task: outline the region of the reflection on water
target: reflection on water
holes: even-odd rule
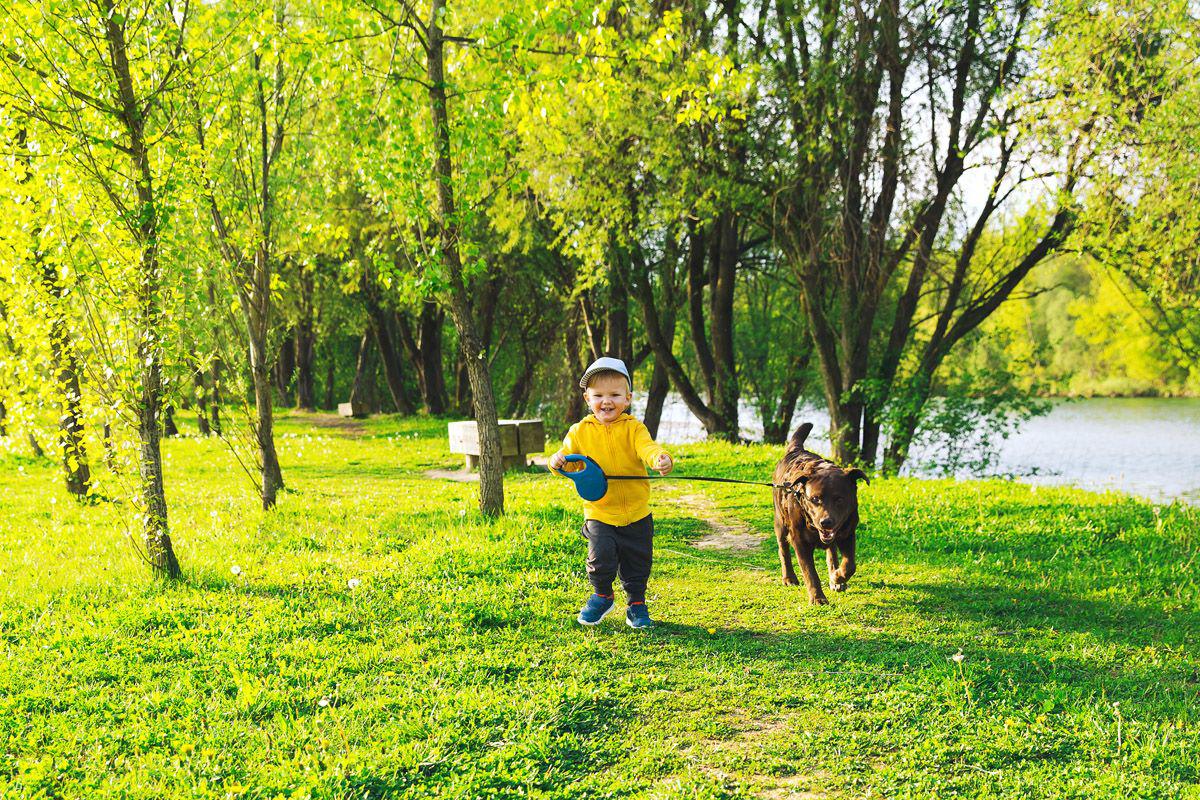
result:
[[[1123,398],[1058,401],[1048,415],[1027,422],[999,446],[999,461],[994,467],[995,474],[1024,476],[1018,479],[1035,484],[1067,484],[1098,491],[1117,490],[1159,501],[1178,499],[1200,504],[1200,399]],[[658,439],[666,443],[684,443],[704,439],[704,429],[678,396],[672,395],[665,406]],[[821,408],[807,407],[797,410],[791,429],[808,420],[816,426],[808,444],[812,450],[828,454],[828,414]],[[741,432],[746,439],[761,440],[762,426],[752,406],[743,400],[739,412]],[[636,398],[631,411],[640,418],[644,407],[644,397]],[[923,455],[918,448],[913,455],[918,461]]]

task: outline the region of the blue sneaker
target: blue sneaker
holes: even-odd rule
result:
[[[654,624],[648,612],[648,609],[645,603],[637,603],[629,606],[627,610],[626,619],[626,624],[630,627],[636,629],[644,629],[653,627]]]
[[[611,597],[607,598],[592,593],[577,616],[577,622],[586,626],[594,626],[600,623],[604,616],[611,611],[615,604]]]

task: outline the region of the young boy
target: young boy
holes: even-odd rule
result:
[[[649,481],[610,481],[606,495],[596,502],[584,502],[584,534],[588,541],[587,573],[594,590],[579,613],[577,622],[589,626],[597,625],[614,606],[613,579],[619,577],[629,602],[625,622],[634,629],[653,627],[645,602],[646,584],[651,571],[653,524],[649,509]],[[565,468],[567,454],[581,454],[592,458],[607,475],[642,475],[647,466],[666,476],[673,468],[673,460],[666,450],[654,442],[645,424],[625,413],[632,401],[630,374],[622,360],[602,356],[588,367],[579,383],[592,413],[570,428],[561,449],[552,455],[547,464],[556,471]]]

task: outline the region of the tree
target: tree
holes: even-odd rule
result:
[[[214,7],[204,33],[218,41],[237,33],[250,37],[251,51],[242,54],[235,48],[224,48],[224,62],[217,74],[192,85],[194,109],[193,129],[204,160],[203,186],[213,232],[244,321],[256,410],[254,428],[261,478],[260,492],[264,509],[272,508],[284,484],[274,441],[270,338],[273,316],[273,277],[281,269],[280,224],[289,205],[280,206],[279,197],[297,179],[284,148],[300,123],[310,86],[312,54],[302,39],[292,35],[289,5],[282,0],[249,9]],[[295,345],[288,341],[289,355]]]
[[[156,574],[173,579],[182,575],[169,535],[160,445],[163,390],[163,347],[161,232],[170,208],[161,190],[166,164],[154,158],[169,131],[167,102],[190,65],[181,58],[189,10],[169,4],[117,9],[111,0],[59,4],[50,9],[32,4],[5,5],[2,52],[7,81],[3,90],[9,103],[35,125],[68,141],[74,164],[109,205],[111,217],[129,238],[136,258],[136,285],[132,318],[137,331],[136,354],[141,386],[135,407],[140,445],[140,489],[146,557]]]
[[[835,456],[840,460],[876,463],[883,415],[894,389],[906,383],[907,405],[919,419],[932,377],[953,344],[1000,306],[1032,266],[1061,246],[1074,218],[1071,193],[1086,155],[1077,140],[1038,155],[1038,170],[1030,152],[1020,150],[1023,108],[1013,94],[1031,70],[1038,41],[1030,33],[1032,6],[1023,0],[990,5],[974,0],[950,6],[883,0],[863,9],[783,3],[771,26],[784,47],[771,51],[763,66],[764,94],[779,101],[758,109],[769,116],[753,129],[772,134],[755,145],[765,153],[773,198],[770,223],[784,256],[792,266],[813,342],[832,423]],[[988,276],[972,256],[975,244],[994,216],[1015,205],[1013,187],[1036,177],[1043,183],[1056,180],[1049,225],[1026,248]],[[961,200],[964,176],[983,167],[992,170],[991,193],[978,213],[966,221],[954,213]],[[939,294],[935,328],[921,341],[920,302],[932,291]],[[891,451],[888,466],[896,469],[907,444],[901,443]],[[912,414],[892,432],[898,442],[912,425]],[[948,246],[959,251],[951,260],[942,258],[939,251]],[[910,358],[914,368],[909,379],[900,375]]]
[[[1200,169],[1194,155],[1200,142],[1200,78],[1195,67],[1200,51],[1196,34],[1200,27],[1195,5],[1180,1],[1122,3],[1118,8],[1086,0],[1063,0],[1059,3],[1060,33],[1046,59],[1046,83],[1058,90],[1059,101],[1046,109],[1046,135],[1060,137],[1093,119],[1098,153],[1096,168],[1089,176],[1083,215],[1072,244],[1134,284],[1150,303],[1140,310],[1159,337],[1193,360],[1200,359],[1200,316],[1195,301],[1200,289],[1200,261],[1195,244],[1200,237],[1200,212],[1195,201]]]

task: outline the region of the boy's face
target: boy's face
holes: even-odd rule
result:
[[[626,379],[618,374],[608,374],[595,377],[583,394],[591,411],[599,421],[606,424],[614,421],[630,407],[632,397]]]

